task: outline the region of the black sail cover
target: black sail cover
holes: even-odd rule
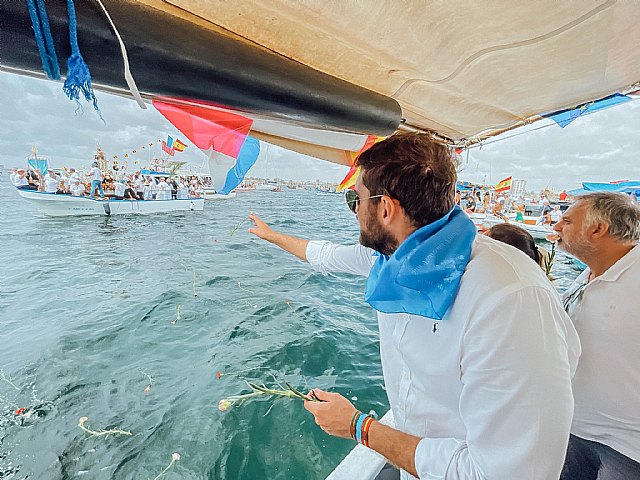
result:
[[[393,133],[401,122],[401,108],[394,99],[321,72],[221,30],[215,31],[139,3],[121,0],[104,2],[127,48],[131,72],[140,91],[145,94],[208,101],[227,108],[307,127],[347,132],[386,135]],[[127,89],[123,71],[123,61],[118,41],[99,5],[91,0],[76,1],[78,43],[82,54],[90,69],[94,83]],[[0,62],[2,66],[37,72],[43,69],[26,1],[0,2]],[[62,76],[66,74],[66,59],[70,56],[69,23],[66,0],[47,0],[46,6]]]

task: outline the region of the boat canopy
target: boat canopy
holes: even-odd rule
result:
[[[257,0],[224,1],[178,0],[123,0],[103,2],[127,50],[130,70],[144,98],[207,102],[208,108],[235,111],[254,119],[250,135],[287,148],[348,165],[370,135],[386,136],[398,129],[428,131],[456,147],[468,147],[489,137],[539,119],[546,114],[572,108],[618,93],[629,94],[640,90],[640,10],[635,2],[610,0],[576,1],[541,0],[532,2],[450,0],[446,2],[403,2],[380,0],[374,2]],[[76,1],[79,44],[97,87],[127,95],[121,48],[115,33],[99,4],[93,1]],[[0,64],[5,71],[29,74],[43,70],[26,2],[2,2],[0,9],[4,24],[0,32]],[[69,23],[65,0],[46,1],[56,51],[62,60],[70,56]]]
[[[585,193],[596,191],[601,191],[618,192],[640,194],[640,181],[621,181],[619,182],[610,183],[594,182],[583,182],[582,185]]]

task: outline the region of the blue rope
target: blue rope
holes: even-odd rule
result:
[[[44,3],[44,0],[37,0],[37,6],[34,0],[27,0],[28,6],[36,41],[45,73],[49,79],[60,80],[60,70],[57,55],[55,51],[55,47],[51,33],[48,17]]]
[[[69,30],[71,49],[72,53],[67,62],[68,70],[66,79],[64,83],[63,89],[65,93],[70,99],[78,101],[81,93],[87,101],[92,102],[94,108],[98,113],[102,120],[102,116],[98,106],[97,99],[92,89],[90,72],[88,67],[80,53],[77,36],[77,22],[75,9],[73,0],[67,0],[68,13],[69,17]]]

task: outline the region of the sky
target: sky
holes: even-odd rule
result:
[[[144,111],[132,100],[101,92],[96,92],[105,125],[89,104],[82,102],[83,109],[78,113],[76,105],[63,94],[61,83],[0,72],[0,91],[4,100],[0,103],[0,163],[7,167],[22,166],[35,145],[40,155],[49,157],[53,167],[89,168],[99,143],[108,158],[122,155],[171,135],[185,141],[189,146],[178,158],[200,168],[204,162],[204,155],[182,135],[150,105]],[[480,148],[474,148],[463,154],[459,174],[461,180],[491,184],[509,176],[527,181],[526,189],[538,191],[544,187],[557,190],[577,188],[583,180],[606,182],[625,179],[640,180],[640,101],[636,100],[579,118],[563,129],[554,124],[546,128],[537,129],[550,121],[545,120],[498,137],[498,141],[489,140]],[[263,144],[260,156],[248,176],[331,182],[340,182],[348,168],[285,150],[276,146]],[[147,149],[135,156],[141,166],[146,166],[148,156]]]

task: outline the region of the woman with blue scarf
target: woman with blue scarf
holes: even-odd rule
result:
[[[398,134],[376,144],[357,158],[360,174],[354,190],[347,192],[347,204],[357,216],[360,228],[360,245],[344,246],[294,237],[273,231],[253,213],[251,232],[307,261],[320,273],[341,272],[368,276],[364,300],[378,312],[381,357],[386,389],[393,414],[393,427],[385,425],[360,412],[341,394],[314,389],[312,394],[322,402],[305,402],[305,406],[314,416],[317,424],[329,434],[353,439],[374,450],[402,469],[402,478],[483,479],[558,479],[566,452],[573,409],[571,380],[580,350],[577,334],[543,272],[522,252],[484,236],[477,236],[473,223],[455,203],[456,164],[449,148],[436,142],[427,134]]]

